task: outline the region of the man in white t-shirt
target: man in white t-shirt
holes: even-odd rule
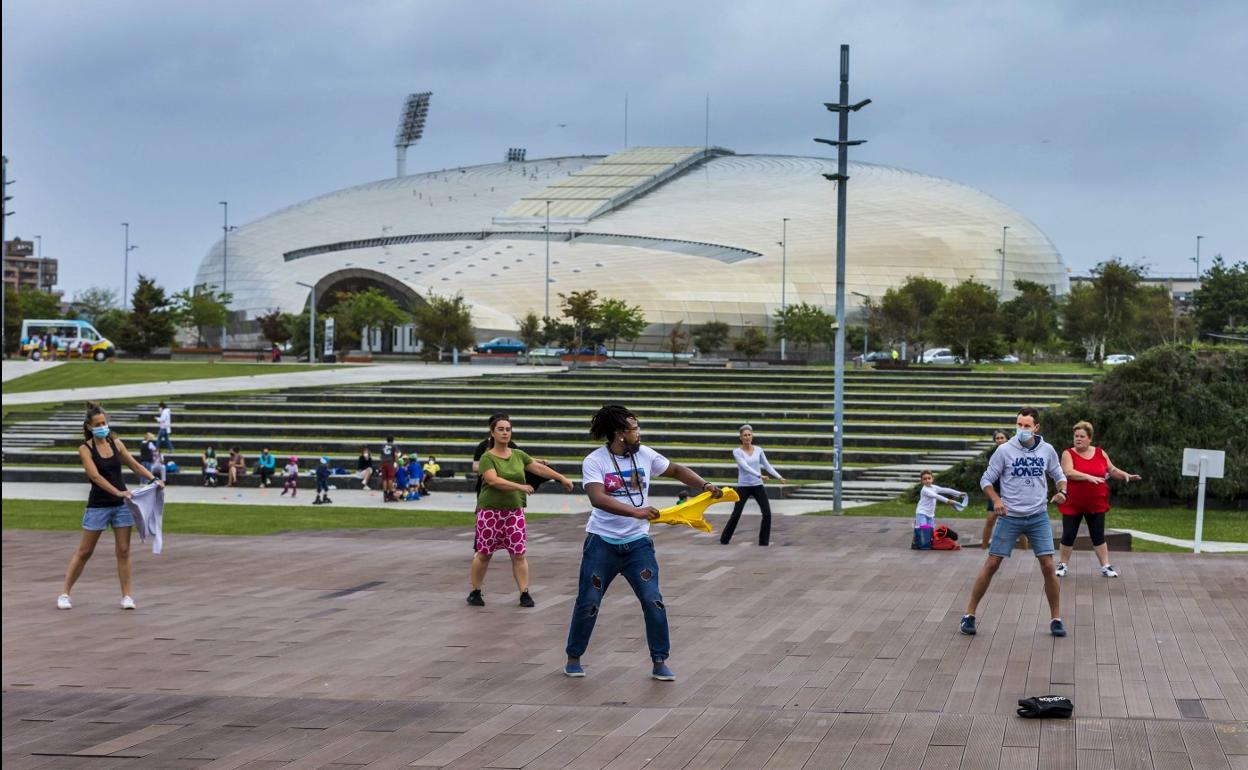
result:
[[[661,474],[720,497],[720,490],[687,467],[670,461],[654,450],[641,445],[640,427],[636,416],[623,406],[606,405],[594,415],[589,433],[606,444],[588,455],[583,461],[582,484],[593,507],[590,514],[580,570],[578,594],[573,610],[566,650],[565,676],[584,677],[580,659],[588,646],[603,598],[613,578],[623,574],[642,605],[654,680],[671,681],[676,678],[666,664],[670,649],[668,621],[659,586],[659,571],[653,543],[648,534],[651,519],[659,517],[659,510],[647,502],[650,479]]]

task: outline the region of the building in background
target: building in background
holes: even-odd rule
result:
[[[4,283],[15,291],[40,290],[51,292],[58,280],[58,260],[49,258],[40,259],[36,255],[34,242],[17,237],[4,243],[3,276]],[[59,296],[61,292],[53,292]]]
[[[337,292],[376,287],[411,309],[430,292],[445,296],[464,295],[480,339],[513,332],[526,313],[544,314],[549,287],[550,314],[559,317],[559,294],[586,289],[642,307],[649,324],[640,346],[656,346],[677,321],[690,327],[713,321],[767,328],[780,304],[810,303],[831,310],[835,301],[836,186],[822,175],[836,172],[835,160],[813,157],[741,154],[717,147],[637,147],[610,155],[526,159],[407,175],[364,184],[300,202],[240,227],[211,248],[201,262],[195,283],[218,287],[227,280],[240,345],[259,333],[254,319],[273,310],[296,313],[305,310],[311,293],[300,282],[315,286],[318,313],[334,303]],[[1068,291],[1068,272],[1051,240],[1021,213],[982,192],[953,181],[888,166],[850,164],[847,291],[876,298],[916,274],[953,284],[972,277],[1012,298],[1016,278],[1037,282],[1062,295]],[[861,300],[847,294],[852,310]]]

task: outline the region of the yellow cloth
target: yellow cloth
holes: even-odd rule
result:
[[[735,502],[740,499],[735,489],[729,488],[723,488],[721,497],[714,498],[710,492],[705,492],[678,505],[660,510],[660,516],[653,522],[674,525],[685,525],[701,531],[709,533],[713,531],[712,527],[704,518],[705,511],[711,505],[722,502]]]

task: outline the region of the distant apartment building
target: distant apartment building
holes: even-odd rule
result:
[[[1184,276],[1182,277],[1145,277],[1140,280],[1141,285],[1148,287],[1164,287],[1168,292],[1179,313],[1186,314],[1191,311],[1191,302],[1192,294],[1201,284],[1195,276]],[[1070,283],[1072,287],[1082,284],[1092,283],[1094,279],[1092,276],[1070,276]]]
[[[16,237],[4,243],[3,272],[4,284],[18,292],[38,289],[51,292],[58,281],[58,259],[40,258],[36,255],[34,242]]]

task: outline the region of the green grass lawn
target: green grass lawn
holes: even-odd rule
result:
[[[1107,528],[1132,529],[1177,538],[1190,539],[1194,538],[1195,510],[1179,508],[1119,508],[1111,509],[1106,521]],[[1204,541],[1248,542],[1248,511],[1205,510]],[[913,518],[915,505],[904,501],[891,501],[845,509],[845,515]],[[937,512],[938,518],[983,519],[986,515],[983,505],[973,503],[962,514],[942,505]],[[1150,543],[1149,547],[1135,547],[1143,541],[1137,539],[1133,547],[1137,550],[1170,550],[1161,544]],[[831,510],[815,512],[807,515],[832,515]],[[1061,515],[1052,510],[1049,517],[1055,520]]]
[[[3,394],[11,394],[63,388],[92,387],[153,382],[288,373],[317,369],[340,368],[332,365],[284,364],[236,362],[210,362],[181,361],[151,362],[110,360],[106,362],[82,361],[71,361],[3,383]]]
[[[266,535],[299,530],[454,527],[471,528],[475,523],[475,513],[422,509],[418,504],[381,508],[298,505],[283,506],[188,503],[171,503],[166,506],[162,531],[167,534]],[[3,503],[3,530],[25,529],[65,531],[80,530],[84,505],[81,501],[47,501],[10,499]],[[551,518],[557,514],[526,514],[529,521]]]

